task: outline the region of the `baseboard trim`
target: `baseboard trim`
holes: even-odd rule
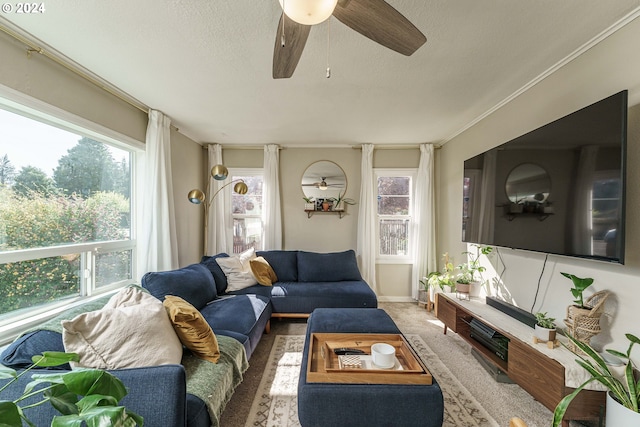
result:
[[[378,301],[383,302],[415,302],[417,301],[413,298],[409,296],[378,296]]]

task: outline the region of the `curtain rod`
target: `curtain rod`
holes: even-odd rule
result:
[[[105,91],[148,115],[150,108],[114,86],[73,61],[42,42],[32,40],[34,37],[15,26],[11,23],[0,17],[3,22],[0,26],[0,30],[27,46],[27,54],[29,58],[34,53],[40,54]],[[4,25],[14,26],[13,30]]]
[[[371,144],[374,146],[374,150],[402,150],[419,149],[421,144],[400,144],[396,145],[390,144]],[[434,146],[434,149],[439,149],[443,146],[435,143],[424,143],[426,144]],[[359,150],[362,148],[362,145],[355,145],[350,147]]]

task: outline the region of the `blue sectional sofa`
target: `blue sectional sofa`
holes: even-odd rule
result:
[[[140,284],[161,301],[168,295],[179,296],[199,310],[218,338],[222,355],[217,365],[197,359],[186,351],[181,365],[165,365],[153,367],[115,370],[111,372],[123,381],[130,391],[121,403],[145,418],[145,425],[154,426],[164,425],[198,427],[217,426],[220,414],[248,366],[247,362],[258,344],[264,331],[269,331],[270,317],[307,317],[317,307],[377,308],[377,297],[360,275],[354,250],[336,253],[317,253],[301,251],[265,251],[256,253],[267,260],[279,279],[271,286],[254,285],[239,291],[227,292],[227,279],[215,260],[228,254],[205,257],[198,263],[177,270],[147,273]],[[108,298],[68,312],[19,338],[2,353],[0,363],[19,369],[28,366],[33,355],[46,351],[64,351],[59,321],[72,318],[81,312],[99,309]],[[57,413],[48,405],[42,405],[27,412],[37,425],[45,425]],[[27,375],[18,383],[14,384],[3,392],[2,399],[19,396],[31,375]],[[211,395],[217,396],[215,402],[205,401]],[[203,382],[209,389],[202,389]]]

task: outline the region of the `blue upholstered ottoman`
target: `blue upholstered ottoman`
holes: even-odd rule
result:
[[[302,427],[327,426],[373,427],[400,426],[442,427],[444,404],[441,390],[434,377],[432,385],[400,384],[354,384],[308,383],[306,379],[308,352],[308,345],[305,345],[298,389],[298,416]],[[391,318],[382,309],[344,308],[321,308],[313,311],[308,322],[306,340],[308,344],[311,333],[335,332],[340,333],[401,333]]]

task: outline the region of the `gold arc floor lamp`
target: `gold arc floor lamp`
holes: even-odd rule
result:
[[[214,199],[221,190],[234,183],[233,191],[239,194],[246,194],[248,191],[248,187],[242,179],[235,179],[219,188],[209,199],[208,202],[206,199],[210,192],[210,179],[207,179],[206,193],[198,189],[194,189],[188,192],[188,199],[191,203],[204,206],[204,254],[206,257],[207,253],[208,245],[207,245],[209,209]],[[224,181],[228,176],[228,170],[223,164],[219,164],[212,167],[210,173],[212,178],[218,181]]]

